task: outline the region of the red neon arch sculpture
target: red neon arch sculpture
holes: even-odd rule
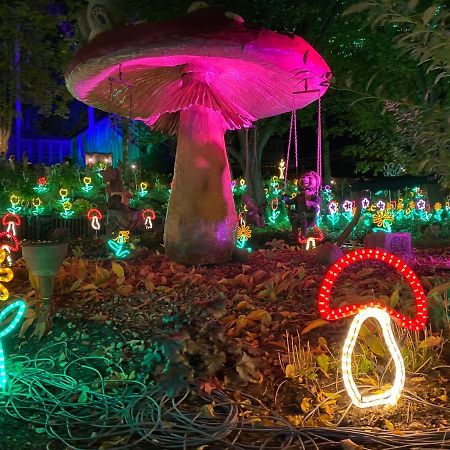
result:
[[[362,309],[369,306],[374,306],[386,311],[394,318],[405,328],[416,331],[425,327],[428,316],[427,309],[427,300],[422,286],[416,274],[407,266],[403,260],[394,255],[379,249],[359,249],[348,253],[330,267],[323,281],[318,293],[318,303],[319,311],[322,317],[327,320],[335,320],[357,314]],[[375,301],[364,304],[359,304],[347,305],[334,309],[330,307],[330,303],[331,291],[336,280],[343,270],[357,262],[367,260],[374,260],[383,262],[394,268],[397,272],[403,275],[406,279],[414,294],[416,309],[416,316],[412,319],[379,302]]]

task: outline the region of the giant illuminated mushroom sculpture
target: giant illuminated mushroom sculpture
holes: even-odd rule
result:
[[[344,343],[341,360],[343,381],[347,391],[354,405],[361,408],[383,405],[395,405],[400,397],[405,381],[405,369],[402,356],[391,327],[391,317],[402,327],[414,331],[418,331],[424,328],[428,319],[427,308],[427,299],[419,279],[411,269],[398,257],[381,249],[358,249],[344,255],[330,267],[318,292],[318,302],[319,312],[325,320],[335,320],[355,315]],[[393,268],[405,278],[412,290],[415,299],[416,313],[415,317],[411,318],[375,300],[365,304],[350,304],[335,308],[330,307],[331,292],[336,280],[343,270],[356,263],[367,260],[383,262]],[[358,334],[364,322],[370,318],[377,320],[380,325],[387,346],[395,366],[395,377],[390,388],[383,392],[371,395],[362,395],[358,389],[352,375],[352,362],[351,358],[355,347]]]
[[[331,73],[323,58],[303,39],[291,34],[278,34],[268,30],[247,27],[239,16],[227,13],[218,8],[205,8],[167,22],[130,25],[100,34],[80,49],[66,71],[66,85],[74,97],[99,109],[143,121],[150,126],[165,133],[179,134],[172,190],[165,225],[165,252],[172,260],[192,264],[222,263],[230,259],[234,248],[237,217],[231,190],[231,181],[224,139],[224,131],[250,127],[257,120],[305,107],[323,95],[328,86]]]

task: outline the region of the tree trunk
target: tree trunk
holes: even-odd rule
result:
[[[172,190],[165,225],[165,252],[171,260],[188,264],[216,264],[230,261],[235,247],[235,232],[237,224],[237,217],[231,189],[231,180],[224,138],[223,120],[220,114],[206,108],[196,106],[180,112],[180,121]]]

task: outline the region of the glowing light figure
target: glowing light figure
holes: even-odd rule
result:
[[[44,177],[42,177],[37,180],[37,186],[33,187],[33,190],[39,194],[41,194],[45,193],[49,190],[48,186],[48,182],[46,178]]]
[[[373,223],[377,225],[378,228],[374,228],[374,231],[382,231],[391,232],[391,226],[393,222],[394,218],[393,214],[385,210],[379,210],[374,214],[373,219]]]
[[[64,188],[62,188],[59,190],[59,194],[61,198],[57,201],[62,205],[67,202],[70,202],[70,198],[68,196],[68,190]]]
[[[33,215],[36,216],[41,215],[44,210],[44,208],[40,205],[42,205],[42,201],[41,199],[37,197],[32,200],[32,204],[34,208],[32,212]]]
[[[231,183],[231,187],[233,195],[234,194],[236,190],[237,183],[236,180],[232,180]]]
[[[5,238],[9,240],[11,242],[8,244],[1,244],[1,248],[6,250],[8,252],[14,252],[18,250],[19,248],[19,242],[17,238],[13,235],[4,231],[0,233],[0,242],[4,240]]]
[[[67,201],[62,204],[64,212],[60,212],[60,216],[64,218],[64,219],[68,219],[74,215],[75,213],[72,209],[73,204],[69,201]]]
[[[327,320],[334,320],[355,315],[344,344],[342,355],[342,369],[344,385],[354,405],[361,408],[383,405],[393,405],[398,401],[405,382],[405,370],[400,351],[394,337],[391,326],[390,316],[403,327],[415,331],[424,328],[428,317],[426,296],[418,278],[412,270],[398,257],[390,253],[376,249],[359,249],[351,252],[342,257],[330,267],[323,281],[318,294],[318,305],[321,316]],[[414,294],[416,309],[416,314],[414,318],[408,317],[381,303],[373,301],[365,305],[361,304],[346,305],[333,309],[330,306],[331,291],[338,276],[351,265],[364,260],[374,260],[386,263],[405,277]],[[390,389],[380,394],[365,396],[361,395],[353,379],[351,367],[351,359],[361,325],[369,318],[375,318],[381,326],[384,338],[395,365],[395,378]]]
[[[376,205],[377,209],[380,211],[384,211],[386,206],[385,202],[384,202],[381,200],[379,200]]]
[[[280,212],[278,209],[279,203],[278,198],[273,198],[270,205],[271,207],[271,211],[269,217],[269,221],[272,225],[275,224],[276,220],[280,214]]]
[[[83,180],[84,185],[81,189],[86,193],[88,193],[93,189],[92,180],[90,177],[84,177]]]
[[[153,225],[151,220],[155,220],[156,216],[155,212],[151,209],[146,209],[142,211],[141,216],[144,222],[146,229],[151,229]]]
[[[286,165],[284,159],[281,159],[281,160],[278,167],[279,173],[278,179],[282,180],[284,179],[284,173]]]
[[[19,227],[21,223],[20,218],[17,214],[12,213],[8,213],[3,216],[2,221],[2,225],[6,227],[6,232],[14,236],[17,236],[17,232],[16,227]]]
[[[316,226],[312,227],[316,235],[317,236],[313,236],[303,237],[300,230],[297,238],[299,243],[302,244],[306,244],[306,250],[308,250],[312,249],[316,247],[316,242],[320,242],[324,239],[324,235],[320,228]]]
[[[397,205],[397,209],[398,211],[402,211],[404,208],[404,202],[403,198],[399,198],[398,201]]]
[[[362,201],[362,208],[365,210],[369,208],[370,204],[370,200],[367,198],[363,198]]]
[[[130,254],[130,250],[126,247],[126,243],[129,238],[129,231],[119,231],[118,236],[114,239],[110,239],[108,242],[108,246],[114,253],[117,258],[125,258]]]
[[[2,344],[1,342],[1,338],[11,333],[17,326],[24,315],[26,310],[26,303],[22,300],[16,300],[1,311],[0,312],[0,322],[3,322],[8,315],[15,310],[17,310],[15,317],[11,321],[3,330],[0,330],[0,388],[2,391],[6,391],[8,378],[7,377],[5,361],[5,357]]]
[[[17,205],[21,204],[20,203],[20,197],[14,194],[12,194],[9,199],[11,206],[6,210],[9,212],[13,214],[18,214],[22,209],[22,207]]]
[[[6,301],[9,297],[9,292],[7,288],[2,284],[10,282],[13,278],[13,271],[9,268],[5,268],[1,267],[1,266],[7,257],[7,252],[3,247],[0,251],[0,301]]]
[[[148,193],[148,183],[146,182],[141,182],[139,186],[138,195],[138,196],[142,198],[146,196]]]
[[[241,178],[239,181],[239,190],[242,192],[246,190],[247,186],[246,187],[245,179]]]
[[[103,218],[102,213],[97,209],[93,208],[88,211],[87,216],[87,217],[90,222],[91,226],[95,231],[99,231],[100,229],[100,220]]]

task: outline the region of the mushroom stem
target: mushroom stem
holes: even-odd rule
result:
[[[235,232],[237,224],[237,217],[231,189],[231,179],[224,138],[224,122],[220,113],[201,106],[193,106],[188,109],[180,111],[180,117],[177,149],[172,190],[165,225],[165,252],[171,260],[188,264],[212,264],[223,263],[231,259],[235,245]]]

